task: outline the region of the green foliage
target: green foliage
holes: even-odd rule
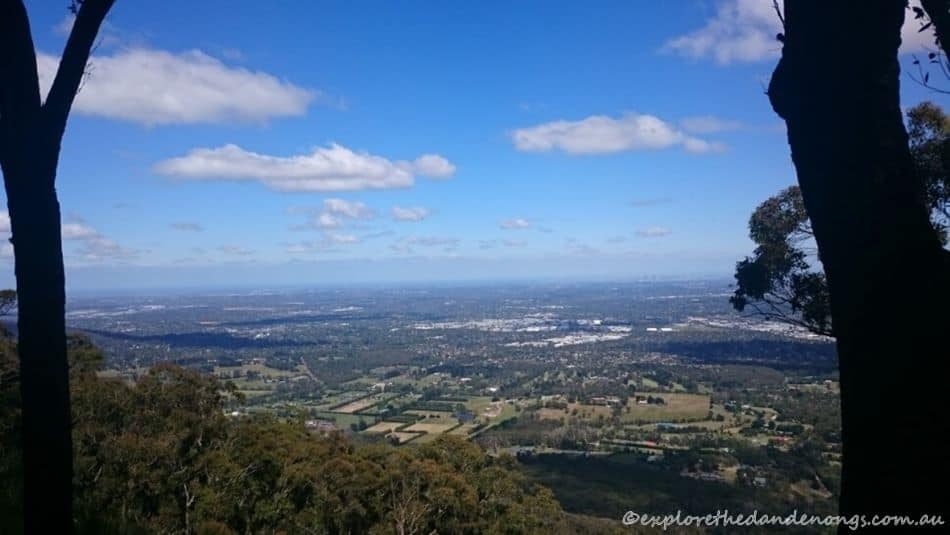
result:
[[[22,471],[20,401],[16,349],[14,340],[4,332],[0,332],[0,533],[23,533],[22,514],[23,473]]]
[[[729,300],[739,312],[751,307],[758,315],[803,327],[816,334],[831,335],[829,296],[824,274],[814,269],[817,259],[810,253],[814,251],[813,236],[799,188],[793,185],[764,202],[754,212],[749,221],[750,236],[757,245],[753,255],[737,263],[735,277],[737,282],[735,293]]]
[[[799,188],[793,185],[763,202],[750,217],[749,226],[750,236],[756,245],[753,255],[738,262],[735,271],[736,289],[730,301],[737,311],[752,309],[757,315],[806,328],[813,333],[832,336],[829,294],[826,280],[817,257],[810,223]],[[925,101],[907,112],[907,122],[910,150],[918,176],[925,184],[932,225],[945,244],[950,223],[950,118],[936,105]]]
[[[8,315],[17,305],[17,294],[15,290],[9,289],[0,290],[0,317]]]
[[[924,102],[908,110],[907,123],[910,144],[910,150],[918,173],[918,177],[923,180],[926,188],[928,206],[931,210],[931,221],[946,243],[948,227],[950,223],[950,119],[941,108],[929,102]]]
[[[341,434],[313,435],[299,422],[286,423],[267,416],[226,417],[225,402],[232,394],[213,377],[168,364],[154,367],[133,385],[96,376],[102,354],[86,338],[74,336],[69,339],[74,426],[75,476],[75,519],[79,533],[433,533],[564,533],[566,520],[551,491],[528,483],[513,467],[512,457],[492,458],[476,445],[457,437],[445,436],[419,447],[366,446],[358,449]],[[0,338],[0,379],[2,443],[0,454],[0,532],[21,532],[22,476],[20,471],[18,391],[14,341]]]

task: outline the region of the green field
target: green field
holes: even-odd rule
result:
[[[437,411],[427,410],[413,409],[405,411],[405,414],[411,414],[426,419],[450,419],[454,420],[455,418],[453,413],[444,411]]]
[[[332,408],[331,410],[335,412],[350,413],[358,413],[371,408],[379,404],[393,399],[397,395],[393,394],[378,393],[368,395]]]
[[[625,423],[633,423],[640,422],[644,423],[667,422],[697,421],[706,419],[710,409],[710,396],[701,394],[665,393],[659,392],[637,392],[638,396],[650,396],[662,398],[665,403],[660,405],[654,404],[638,404],[632,396],[627,405],[621,412],[621,421]]]
[[[384,421],[371,426],[365,430],[366,433],[394,435],[399,438],[401,444],[406,442],[423,443],[430,441],[443,434],[467,436],[481,426],[485,426],[479,430],[499,424],[514,417],[516,413],[515,407],[503,401],[491,401],[491,397],[470,397],[463,405],[475,415],[475,421],[461,425],[453,412],[446,411],[415,409],[408,410],[403,414],[419,417],[419,421],[409,424]],[[359,416],[326,412],[328,418],[335,416]],[[349,426],[350,420],[344,419],[345,425]]]
[[[373,425],[373,417],[362,416],[355,414],[350,414],[322,411],[318,411],[313,414],[314,418],[333,421],[339,428],[349,428],[351,424],[358,424],[361,420],[368,425]]]
[[[282,370],[268,367],[262,364],[244,364],[239,366],[225,367],[216,366],[214,369],[214,374],[219,376],[223,375],[230,376],[236,371],[241,377],[246,376],[248,372],[253,372],[259,374],[263,378],[284,378],[307,374],[307,369],[302,365],[298,365],[294,370]]]
[[[406,423],[398,422],[390,422],[384,421],[373,425],[364,430],[366,433],[377,434],[387,434],[393,432],[398,428],[407,425]]]
[[[478,425],[471,423],[469,424],[463,424],[449,431],[449,434],[452,435],[467,436],[473,432]]]
[[[599,417],[609,418],[612,414],[612,408],[604,405],[592,405],[577,403],[568,403],[567,410],[552,408],[543,408],[538,411],[540,419],[556,421],[562,419],[566,421],[575,420],[595,420]]]
[[[515,415],[515,411],[513,406],[504,401],[492,402],[490,397],[473,397],[463,404],[466,409],[474,414],[477,422],[493,425],[509,419]]]

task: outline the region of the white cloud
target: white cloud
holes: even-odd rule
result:
[[[324,200],[323,204],[324,208],[327,213],[335,214],[354,219],[369,219],[375,216],[374,211],[361,202],[349,201],[337,198],[330,198]]]
[[[61,237],[64,242],[75,242],[77,246],[73,254],[67,255],[69,259],[91,262],[98,262],[110,259],[115,260],[124,260],[131,259],[139,255],[140,251],[122,246],[110,239],[102,235],[99,231],[77,218],[77,220],[61,224]],[[0,213],[0,233],[10,233],[12,229],[8,212],[4,211]],[[13,247],[8,241],[1,246],[2,250],[1,256],[13,257]]]
[[[720,64],[755,61],[778,56],[782,45],[774,38],[782,29],[771,0],[727,0],[719,4],[715,15],[701,28],[668,41],[663,47],[664,51],[672,52],[691,58],[711,58]]]
[[[743,126],[740,121],[722,119],[712,116],[707,115],[703,116],[687,117],[679,121],[680,126],[683,130],[692,134],[706,134],[736,130]]]
[[[684,149],[688,152],[696,154],[719,153],[726,151],[726,145],[719,142],[710,142],[700,139],[692,137],[685,137],[682,142]]]
[[[134,122],[150,126],[170,124],[260,122],[273,118],[305,115],[308,106],[319,94],[263,72],[228,66],[217,59],[197,50],[176,54],[166,51],[141,48],[128,48],[109,55],[93,56],[87,68],[88,73],[73,108],[77,113]],[[59,57],[42,53],[36,56],[42,94],[47,94],[59,63]]]
[[[914,19],[914,14],[911,7],[920,7],[920,2],[917,0],[911,0],[905,13],[905,22],[901,30],[901,37],[902,41],[900,52],[905,54],[919,52],[925,50],[938,50],[935,40],[934,31],[933,27],[922,32],[919,31],[921,26],[920,21]]]
[[[516,218],[504,220],[499,223],[500,228],[507,230],[526,229],[531,227],[531,223],[527,220],[522,218]]]
[[[367,220],[375,217],[375,211],[363,203],[336,198],[324,199],[321,208],[291,207],[288,211],[292,213],[307,213],[312,219],[306,224],[293,226],[293,230],[318,229],[336,229],[342,227],[348,220]]]
[[[314,222],[318,228],[329,229],[336,228],[340,227],[342,223],[340,219],[332,214],[330,213],[324,212],[319,214],[318,215]]]
[[[337,144],[315,148],[312,153],[285,157],[254,153],[232,144],[216,148],[195,148],[185,156],[168,159],[155,164],[154,170],[159,173],[191,180],[256,180],[277,191],[296,192],[337,191],[353,191],[357,190],[407,188],[414,184],[414,174],[425,176],[434,171],[444,172],[446,169],[435,169],[428,165],[419,166],[409,162],[394,162],[382,157],[363,152],[356,152]]]
[[[659,150],[681,145],[687,151],[696,153],[717,152],[725,149],[722,144],[705,141],[688,135],[655,116],[632,113],[626,113],[618,118],[596,115],[577,121],[560,120],[516,130],[510,135],[518,150],[530,152],[545,152],[560,150],[570,154],[599,154],[643,150]]]
[[[62,223],[61,232],[63,241],[77,241],[79,245],[75,252],[79,260],[93,262],[99,262],[110,259],[115,260],[131,259],[139,255],[139,251],[124,247],[112,240],[101,235],[97,230],[82,221]]]
[[[711,59],[721,65],[742,62],[752,62],[776,58],[780,55],[781,45],[775,36],[783,30],[772,0],[726,0],[719,3],[715,15],[708,19],[703,27],[670,40],[662,47],[662,51],[669,52],[696,59]],[[913,20],[913,13],[908,10],[902,30],[902,40],[901,53],[910,53],[933,45],[932,31],[918,32],[919,23]],[[910,6],[917,6],[920,2],[912,1]]]
[[[671,234],[671,230],[669,228],[658,226],[650,227],[636,231],[636,235],[640,237],[663,237],[667,236]]]
[[[91,227],[83,223],[78,222],[64,223],[61,230],[62,239],[67,240],[84,240],[98,235],[99,233]]]
[[[81,260],[98,262],[110,259],[119,260],[135,258],[140,253],[135,250],[124,247],[112,240],[101,236],[97,236],[82,240],[82,244],[77,252]]]
[[[12,245],[9,241],[9,236],[3,238],[3,242],[0,245],[0,258],[13,258],[14,254]],[[7,212],[0,212],[0,233],[7,234],[11,232],[11,225],[9,216]]]
[[[456,172],[456,167],[443,157],[435,154],[424,154],[416,159],[409,168],[415,173],[432,178],[446,178],[451,176]]]
[[[407,207],[393,206],[391,212],[393,219],[397,221],[421,221],[430,215],[430,210],[423,207]]]

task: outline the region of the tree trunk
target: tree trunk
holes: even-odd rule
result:
[[[882,0],[857,4],[841,0],[818,2],[785,1],[784,51],[769,86],[769,98],[776,112],[786,121],[792,157],[830,288],[832,318],[836,334],[841,383],[843,459],[840,508],[843,514],[946,514],[947,502],[941,490],[950,478],[948,458],[941,440],[950,435],[946,415],[947,302],[950,297],[950,262],[929,222],[922,181],[915,174],[900,106],[898,50],[906,1]]]
[[[24,493],[24,523],[27,533],[69,534],[72,530],[72,465],[71,418],[65,328],[65,283],[62,248],[60,210],[55,188],[55,180],[61,142],[70,110],[83,77],[90,52],[99,29],[115,0],[86,0],[71,3],[75,18],[58,68],[44,103],[41,99],[34,46],[27,14],[22,0],[0,0],[0,157],[12,230],[18,298],[18,328],[23,430]]]
[[[60,211],[53,184],[56,156],[35,145],[16,158],[16,164],[4,168],[15,258],[15,270],[19,300],[18,319],[18,343],[22,400],[25,528],[27,533],[71,533],[72,456],[70,407],[64,312],[65,306],[63,257],[61,247]]]

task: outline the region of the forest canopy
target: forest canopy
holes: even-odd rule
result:
[[[445,436],[419,447],[395,448],[385,444],[356,448],[341,433],[314,435],[299,421],[281,421],[269,416],[233,418],[225,415],[226,400],[236,395],[233,389],[211,376],[171,365],[160,365],[146,372],[134,385],[96,376],[103,355],[86,337],[75,335],[69,337],[69,349],[73,416],[75,516],[79,533],[414,533],[548,533],[569,532],[567,519],[550,490],[528,483],[511,465],[516,462],[511,456],[490,457],[476,445],[461,438]],[[0,455],[1,532],[22,530],[19,400],[14,341],[7,333],[0,341],[0,422],[3,445]]]

